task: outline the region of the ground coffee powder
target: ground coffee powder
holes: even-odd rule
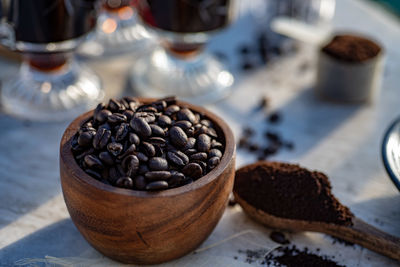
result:
[[[310,171],[297,165],[284,163],[274,162],[260,161],[254,164],[248,165],[240,169],[236,173],[234,191],[250,204],[272,215],[284,218],[315,221],[339,224],[340,225],[352,225],[352,219],[353,215],[348,208],[342,205],[334,196],[331,191],[331,186],[327,176],[320,172],[314,171]]]
[[[380,46],[372,41],[362,37],[350,35],[336,35],[331,41],[331,42],[322,48],[323,52],[331,56],[340,60],[351,62],[360,62],[365,61],[378,55],[381,50]]]

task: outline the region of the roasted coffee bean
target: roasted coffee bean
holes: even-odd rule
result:
[[[213,127],[213,123],[209,120],[205,119],[201,120],[200,119],[200,124],[201,124],[205,126],[211,128],[209,127]]]
[[[202,172],[205,173],[207,172],[207,163],[203,161],[195,160],[193,160],[192,163],[194,163],[199,164],[202,169]]]
[[[145,189],[146,185],[146,181],[144,176],[140,175],[141,176],[136,176],[134,179],[134,184],[135,188],[141,190]]]
[[[171,176],[171,172],[169,171],[152,171],[145,173],[145,178],[149,180],[149,181],[164,180],[168,180]]]
[[[99,126],[99,129],[105,128],[103,129],[110,130],[111,132],[112,127],[107,122],[102,124]]]
[[[204,133],[213,138],[218,138],[218,135],[216,131],[214,130],[216,129],[211,128],[207,128],[206,132]]]
[[[286,235],[281,232],[275,231],[274,231],[270,233],[270,238],[275,242],[280,244],[285,245],[289,244],[291,242],[284,236]]]
[[[131,178],[129,177],[123,177],[119,178],[116,182],[116,185],[119,187],[123,188],[132,189],[133,187],[133,182]]]
[[[123,112],[123,116],[124,114],[127,118],[127,121],[130,121],[132,118],[134,114],[135,113],[131,110],[126,110]]]
[[[148,142],[154,145],[161,146],[159,147],[164,147],[166,143],[166,140],[164,138],[160,137],[152,137],[148,139]]]
[[[154,103],[153,101],[152,106],[156,108],[158,112],[160,112],[164,110],[167,106],[167,103],[165,101],[161,100],[155,102]]]
[[[184,109],[180,109],[177,113],[177,116],[178,120],[183,120],[190,121],[192,124],[196,122],[196,118],[192,111],[187,108],[182,108]]]
[[[107,144],[107,149],[112,155],[116,157],[117,156],[122,152],[123,148],[122,144],[114,142]]]
[[[190,177],[184,177],[186,178],[182,181],[181,185],[186,185],[192,183],[193,183],[193,179]]]
[[[181,129],[186,130],[190,128],[191,126],[192,128],[192,123],[186,120],[180,120],[182,121],[178,121],[174,123],[174,126],[180,127]]]
[[[127,108],[128,109],[130,109],[130,107],[127,101],[123,98],[119,100],[121,106],[122,105],[126,111]]]
[[[117,128],[117,130],[115,136],[117,142],[119,142],[125,139],[129,132],[129,127],[128,123],[121,123]]]
[[[93,154],[95,151],[93,148],[89,148],[91,149],[88,149],[82,152],[76,156],[76,159],[82,159],[87,155]]]
[[[165,101],[168,107],[170,105],[175,105],[177,102],[177,98],[174,96],[169,96],[159,99],[159,101]]]
[[[110,130],[106,130],[105,128],[100,128],[97,132],[93,139],[92,146],[96,149],[102,149],[106,147],[112,134]]]
[[[155,113],[157,112],[157,110],[152,104],[148,104],[146,105],[142,105],[136,110],[139,112]]]
[[[223,149],[223,147],[222,143],[221,143],[217,141],[213,140],[211,143],[211,148],[212,148],[221,149],[219,150]]]
[[[189,160],[188,156],[182,152],[180,151],[170,151],[172,152],[168,152],[167,155],[168,160],[173,164],[177,166],[181,166],[182,167],[188,164]]]
[[[169,136],[172,143],[172,144],[177,146],[178,147],[182,147],[186,144],[187,140],[188,139],[186,134],[182,129],[182,128],[175,126],[173,126],[169,131]]]
[[[133,144],[131,144],[124,152],[117,157],[119,159],[125,158],[127,156],[134,154],[136,150],[136,146]]]
[[[86,166],[92,169],[98,169],[100,170],[104,168],[103,164],[102,163],[96,156],[92,155],[87,155],[84,157],[84,161],[86,165]]]
[[[208,168],[210,169],[214,169],[220,162],[220,158],[216,157],[213,157],[209,159],[208,162]]]
[[[211,140],[209,136],[205,134],[200,134],[197,139],[197,147],[198,151],[203,152],[208,152],[210,150],[211,144]]]
[[[168,170],[168,163],[166,159],[159,157],[152,157],[154,158],[150,158],[148,162],[148,167],[149,165],[150,170],[155,171],[163,171]]]
[[[168,187],[168,183],[165,181],[156,181],[152,182],[146,185],[145,189],[148,190],[152,191],[153,190],[158,190],[167,189]]]
[[[71,148],[74,153],[79,152],[80,152],[84,149],[79,145],[78,140],[79,135],[77,134],[75,134],[71,141]]]
[[[195,134],[195,130],[193,126],[189,128],[184,132],[188,135],[186,136],[190,136],[190,137],[194,135]]]
[[[95,117],[95,120],[99,122],[100,123],[105,123],[110,115],[112,115],[112,112],[110,110],[104,109],[100,111],[99,111]]]
[[[105,164],[109,166],[112,166],[114,164],[114,160],[112,156],[106,151],[102,151],[104,152],[99,153],[99,159]]]
[[[170,126],[172,122],[170,117],[169,117],[165,115],[162,115],[158,117],[157,124],[161,127],[166,127]]]
[[[107,121],[111,124],[113,125],[114,124],[125,122],[127,121],[127,117],[124,115],[120,113],[114,113],[110,115],[109,114]]]
[[[148,157],[143,153],[142,152],[138,152],[136,155],[141,162],[146,162],[148,161]]]
[[[222,156],[222,152],[220,150],[216,149],[211,149],[208,154],[209,159],[210,158],[215,157],[221,158]]]
[[[138,171],[139,174],[142,175],[143,175],[149,171],[149,169],[147,165],[142,163],[143,164],[140,164]]]
[[[145,138],[150,137],[152,133],[151,128],[145,119],[136,117],[131,120],[130,125],[135,132],[141,137]]]
[[[136,174],[139,168],[139,159],[134,155],[130,155],[123,159],[122,165],[124,168],[126,172],[127,176],[131,176]]]
[[[184,174],[177,171],[171,171],[171,177],[168,181],[169,186],[172,187],[178,186],[185,178],[185,176]]]
[[[121,105],[118,100],[111,98],[113,99],[110,99],[108,103],[108,107],[111,111],[116,112],[118,112],[120,110],[121,106]]]
[[[185,175],[195,179],[201,177],[203,172],[202,168],[199,164],[195,163],[189,163],[189,164],[185,166],[182,170],[183,174],[185,174]]]
[[[193,148],[194,149],[188,149],[183,152],[188,156],[189,156],[198,152],[197,150]]]
[[[203,161],[207,159],[207,153],[203,152],[198,152],[200,153],[196,153],[189,156],[190,160],[194,160]]]
[[[180,107],[176,105],[171,105],[169,106],[168,106],[164,112],[165,115],[170,116],[174,114],[180,110]]]
[[[96,133],[97,132],[90,131],[86,131],[79,135],[78,140],[77,140],[79,145],[83,147],[86,147],[91,145],[92,141],[93,138]]]
[[[99,103],[94,110],[93,115],[94,118],[96,118],[100,111],[104,109],[105,107],[106,106],[102,103]]]
[[[118,179],[120,176],[120,175],[116,169],[117,168],[111,167],[109,170],[109,177],[108,179],[111,184],[115,184]]]
[[[153,135],[158,136],[165,136],[165,132],[164,131],[160,126],[153,124],[151,124],[150,127]]]
[[[101,178],[101,174],[98,172],[91,169],[88,169],[84,170],[86,173],[95,178],[98,180],[102,179]]]
[[[193,137],[189,137],[186,143],[182,149],[184,151],[188,149],[191,149],[195,147],[196,143],[196,139]]]
[[[140,141],[140,139],[138,135],[134,133],[130,133],[129,136],[129,142],[136,145],[137,146],[139,145]]]
[[[154,157],[155,155],[155,149],[153,145],[147,142],[142,142],[140,146],[139,147],[140,151],[142,151],[146,156],[150,157]]]
[[[156,118],[154,114],[155,113],[145,112],[137,112],[133,115],[135,116],[133,117],[140,118],[144,119],[147,123],[151,123],[155,122]]]

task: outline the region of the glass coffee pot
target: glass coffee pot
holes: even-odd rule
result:
[[[156,97],[168,95],[175,95],[190,102],[200,104],[215,101],[228,94],[234,81],[234,77],[223,63],[211,54],[204,51],[205,46],[210,37],[229,25],[233,16],[233,0],[138,0],[138,9],[140,17],[144,25],[159,37],[160,45],[136,60],[131,71],[131,82],[133,89],[141,95]]]
[[[10,0],[1,2],[0,43],[8,48],[22,53],[23,61],[16,76],[3,83],[1,91],[2,107],[9,114],[26,119],[47,121],[52,120],[61,120],[70,119],[90,109],[98,103],[104,96],[100,80],[96,74],[83,64],[74,60],[72,53],[96,24],[96,0]]]

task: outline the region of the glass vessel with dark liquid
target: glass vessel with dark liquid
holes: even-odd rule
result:
[[[9,48],[22,53],[23,59],[19,73],[2,86],[1,95],[3,107],[7,113],[23,118],[35,120],[61,120],[70,119],[91,108],[105,96],[102,89],[100,80],[90,69],[73,59],[72,53],[85,37],[96,26],[96,0],[11,0],[1,2],[0,43]]]
[[[111,56],[129,52],[137,52],[141,50],[140,48],[146,47],[149,43],[151,35],[149,33],[138,21],[138,16],[136,10],[136,0],[101,0],[101,10],[98,17],[96,30],[93,33],[94,36],[84,43],[79,50],[79,53],[85,56]]]
[[[131,79],[134,89],[142,95],[151,96],[176,95],[188,101],[199,104],[215,101],[226,95],[230,90],[234,81],[233,76],[222,62],[210,54],[205,52],[204,48],[207,42],[212,35],[230,24],[233,13],[233,0],[139,0],[138,7],[139,13],[144,25],[160,37],[160,46],[136,61],[132,69]]]

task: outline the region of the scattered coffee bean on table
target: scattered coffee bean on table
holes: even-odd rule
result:
[[[271,240],[272,240],[277,243],[282,244],[289,244],[290,242],[285,236],[285,234],[281,232],[277,231],[272,231],[270,234],[270,236]]]
[[[136,98],[125,97],[120,100],[110,99],[107,105],[99,104],[93,113],[93,117],[83,124],[71,141],[71,149],[78,164],[85,172],[94,178],[108,184],[119,187],[136,190],[159,190],[178,187],[188,184],[207,174],[219,164],[224,152],[224,138],[214,126],[213,122],[203,114],[198,113],[178,104],[175,98],[171,97],[157,100],[148,104],[140,103]]]
[[[315,171],[311,171],[294,164],[275,162],[260,161],[237,170],[235,178],[234,191],[242,198],[251,205],[269,214],[283,218],[331,223],[339,225],[352,225],[352,221],[353,215],[348,208],[340,203],[331,192],[331,185],[326,175],[320,172]]]

